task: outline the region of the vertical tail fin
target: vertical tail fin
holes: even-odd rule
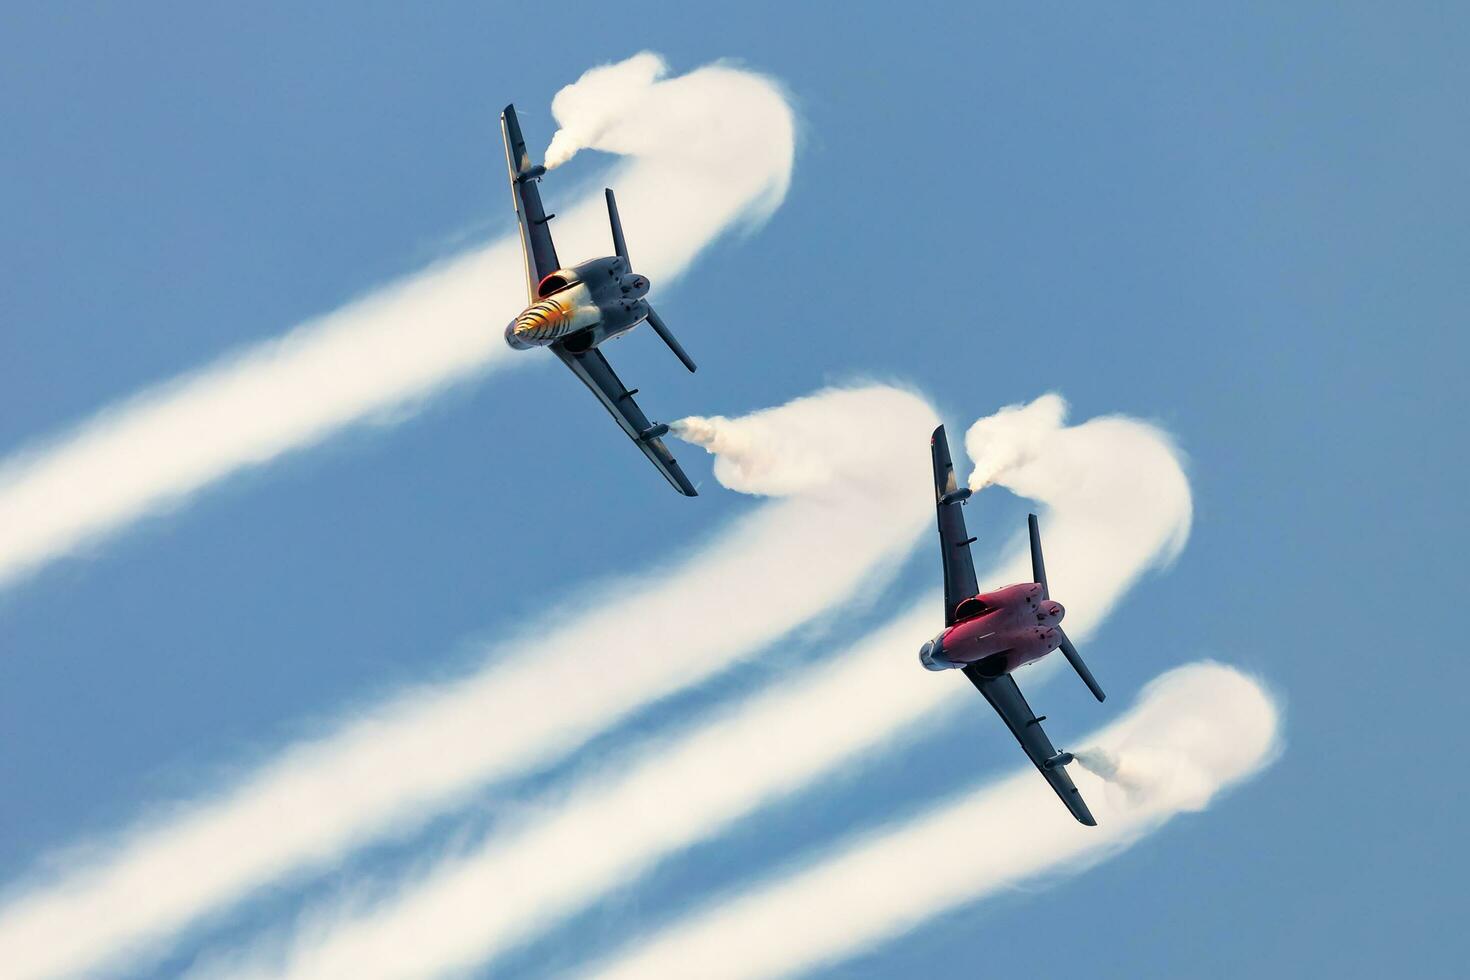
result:
[[[1036,514],[1029,514],[1028,519],[1028,527],[1033,575],[1033,581],[1042,586],[1042,599],[1050,598],[1041,545],[1038,520]]]
[[[628,255],[626,243],[614,194],[612,188],[605,188],[605,194],[615,254],[624,260],[627,265],[627,270],[631,272],[631,263]]]

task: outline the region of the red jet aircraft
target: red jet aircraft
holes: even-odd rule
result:
[[[972,491],[958,486],[943,425],[932,434],[931,446],[943,564],[945,596],[945,630],[922,647],[919,659],[928,670],[961,669],[998,713],[1027,754],[1077,820],[1090,827],[1097,824],[1064,767],[1073,761],[1073,754],[1056,750],[1040,726],[1044,717],[1034,715],[1010,674],[1059,648],[1099,702],[1106,697],[1059,624],[1065,609],[1049,596],[1036,515],[1030,515],[1028,522],[1034,581],[980,594],[969,547],[976,539],[968,535],[961,507]]]

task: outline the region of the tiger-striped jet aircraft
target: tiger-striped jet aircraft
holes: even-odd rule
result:
[[[613,191],[605,191],[615,255],[564,267],[560,264],[547,223],[555,216],[544,212],[537,185],[547,168],[531,164],[513,105],[509,105],[501,116],[511,187],[520,230],[530,303],[505,329],[505,339],[516,350],[547,346],[596,396],[634,442],[675,488],[688,497],[698,493],[661,440],[670,427],[650,422],[633,399],[636,389],[626,389],[598,348],[603,342],[625,334],[645,320],[692,373],[697,367],[647,301],[649,280],[632,270]]]
[[[999,714],[1021,746],[1078,822],[1094,827],[1097,823],[1064,768],[1075,759],[1071,753],[1056,750],[1039,724],[1045,719],[1034,715],[1010,673],[1059,649],[1099,702],[1106,697],[1059,624],[1064,614],[1063,606],[1050,598],[1043,560],[1037,518],[1031,514],[1028,520],[1033,582],[1008,586],[990,593],[980,593],[969,547],[976,539],[968,535],[961,507],[972,491],[958,487],[944,428],[940,426],[932,435],[931,448],[944,576],[945,629],[919,651],[922,665],[930,670],[960,669]]]

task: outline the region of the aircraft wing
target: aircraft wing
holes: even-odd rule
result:
[[[1007,674],[996,678],[987,678],[971,667],[965,667],[964,672],[1001,717],[1033,763],[1077,820],[1087,826],[1096,826],[1096,821],[1064,767],[1044,768],[1043,763],[1058,754],[1011,676]]]
[[[961,506],[970,493],[959,486],[953,467],[944,427],[940,425],[933,433],[931,442],[937,509],[937,518],[944,572],[945,625],[953,625],[956,621],[955,610],[960,602],[978,594],[977,580],[969,545],[974,540],[968,534]]]
[[[660,437],[666,428],[654,426],[632,398],[633,392],[626,388],[597,348],[578,353],[569,352],[560,342],[550,347],[562,361],[597,397],[626,433],[676,489],[688,497],[697,496],[697,491],[669,451]]]
[[[544,169],[531,163],[513,105],[507,105],[503,111],[501,117],[510,181],[519,227],[526,273],[529,301],[533,303],[539,299],[537,287],[544,278],[560,266],[549,228],[549,219],[555,216],[544,213],[537,182]]]

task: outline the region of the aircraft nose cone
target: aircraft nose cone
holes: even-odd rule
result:
[[[511,321],[506,327],[504,333],[505,339],[507,343],[511,348],[519,350],[528,349],[530,345],[528,345],[522,341],[518,334],[518,321]]]
[[[937,639],[926,642],[920,650],[920,660],[925,669],[932,671],[941,671],[948,665],[936,658],[936,654],[941,656],[942,645]]]

